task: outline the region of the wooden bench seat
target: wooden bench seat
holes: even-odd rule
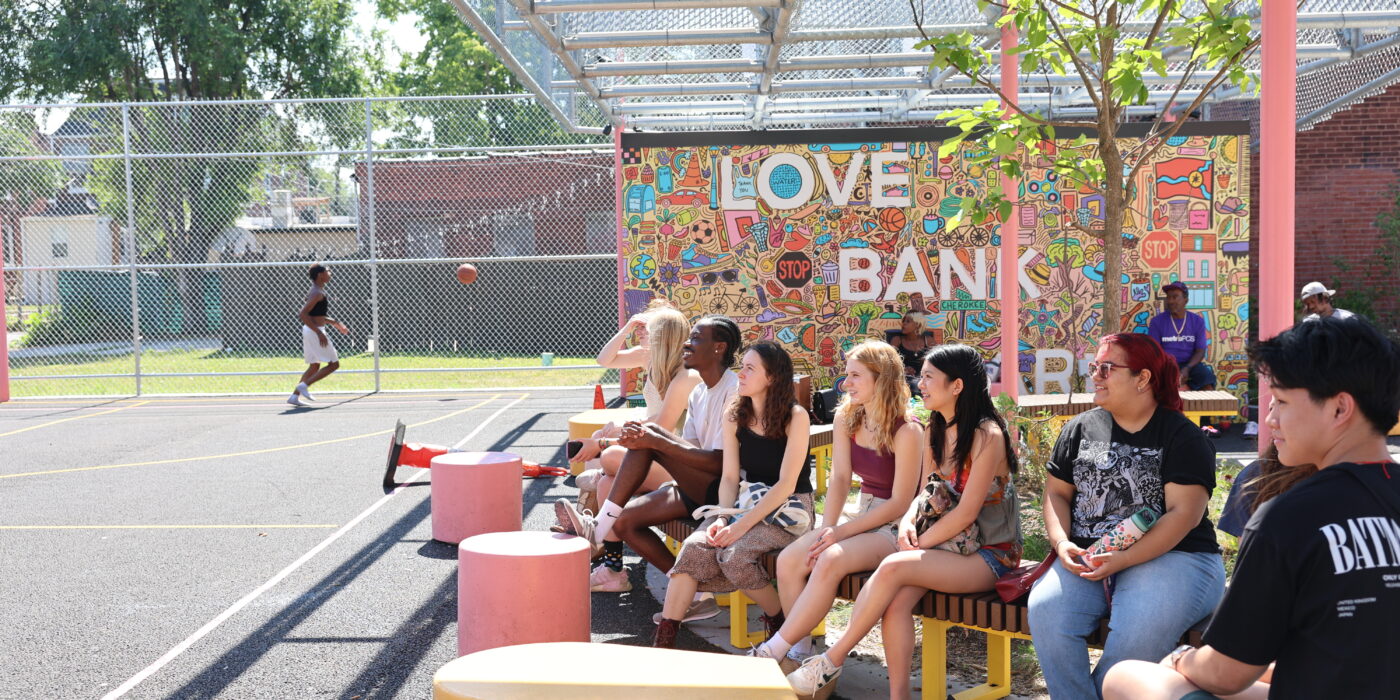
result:
[[[987,636],[986,682],[952,696],[957,700],[991,700],[1009,695],[1011,680],[1011,639],[1031,640],[1028,608],[1023,602],[1006,603],[994,592],[955,594],[929,590],[921,600],[915,611],[922,619],[922,697],[926,700],[942,700],[947,697],[947,631],[954,626],[981,631]],[[741,591],[729,595],[727,603],[730,609],[730,644],[740,650],[766,640],[765,630],[749,631],[747,606],[750,601]],[[694,520],[675,520],[660,526],[674,552],[700,523]],[[837,597],[853,601],[874,572],[867,571],[849,574],[838,584]],[[1106,617],[1088,641],[1090,647],[1101,648],[1110,630]],[[1200,624],[1187,631],[1179,642],[1200,646],[1204,625]],[[764,564],[769,572],[775,572],[779,550],[764,554]],[[824,622],[813,634],[820,635],[824,632]]]

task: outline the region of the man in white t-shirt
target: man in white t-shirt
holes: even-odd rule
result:
[[[1310,321],[1326,318],[1346,319],[1355,316],[1353,312],[1333,306],[1332,298],[1338,290],[1328,289],[1321,282],[1311,282],[1304,286],[1301,292],[1301,300],[1304,310],[1307,314],[1303,320]]]
[[[653,423],[627,422],[617,443],[628,450],[596,518],[564,498],[555,503],[562,530],[591,539],[595,550],[602,549],[604,561],[590,577],[593,590],[618,592],[631,587],[618,577],[627,575],[620,567],[623,542],[661,571],[669,571],[675,558],[650,527],[688,516],[699,506],[717,504],[719,479],[722,471],[723,415],[737,391],[738,377],[731,369],[742,338],[738,326],[726,316],[709,315],[697,320],[681,353],[684,367],[698,371],[703,380],[689,395],[686,422],[680,437]],[[674,481],[658,490],[632,499],[643,483],[653,462],[663,467]]]

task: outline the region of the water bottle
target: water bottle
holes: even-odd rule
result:
[[[1082,558],[1082,563],[1091,570],[1097,568],[1091,557],[1105,552],[1125,550],[1141,538],[1155,523],[1159,517],[1153,509],[1145,507],[1123,520],[1111,531],[1105,534],[1088,548]]]

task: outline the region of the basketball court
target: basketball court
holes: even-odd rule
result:
[[[592,406],[592,390],[519,391],[319,396],[318,409],[292,409],[281,396],[239,396],[25,400],[0,405],[0,538],[8,565],[1,569],[0,642],[11,662],[0,667],[0,697],[428,697],[434,670],[456,656],[456,547],[431,540],[428,470],[401,468],[398,488],[386,494],[380,483],[389,436],[397,418],[408,424],[407,439],[479,450],[510,451],[543,463],[562,464],[568,416]],[[593,640],[647,645],[658,604],[635,574],[636,589],[620,596],[594,596]],[[524,480],[524,529],[543,530],[553,523],[552,500],[576,494],[570,478]],[[685,633],[684,646],[709,649],[704,641]]]

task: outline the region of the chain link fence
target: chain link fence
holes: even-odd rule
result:
[[[306,270],[315,261],[330,267],[330,315],[348,324],[349,335],[330,334],[341,355],[341,369],[322,388],[369,390],[581,385],[612,379],[593,360],[618,321],[614,171],[612,145],[602,136],[565,133],[530,96],[355,99],[0,106],[0,232],[3,236],[5,316],[13,396],[289,391],[303,369],[299,314],[310,285]],[[454,268],[466,260],[480,270],[475,284],[459,284]]]

